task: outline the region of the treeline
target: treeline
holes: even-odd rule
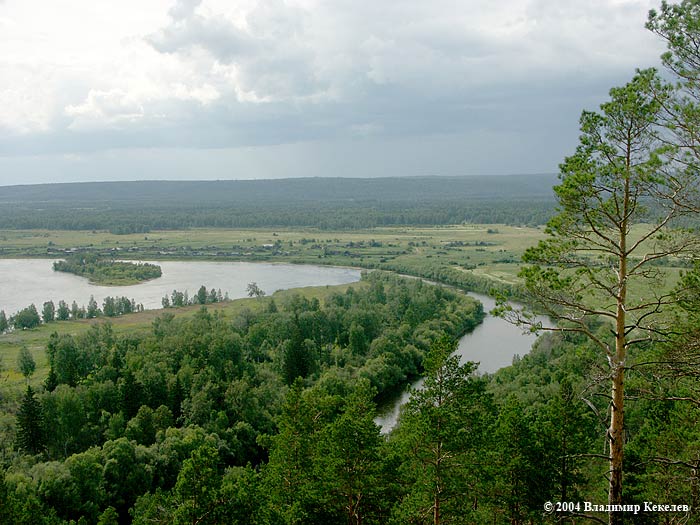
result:
[[[223,295],[221,289],[214,288],[207,290],[206,286],[202,285],[194,296],[190,298],[187,290],[183,291],[173,290],[171,294],[162,297],[161,302],[163,308],[180,307],[190,305],[198,305],[212,304],[228,300],[228,291]],[[256,283],[252,283],[248,286],[254,285]]]
[[[278,203],[246,203],[228,206],[205,203],[196,205],[186,202],[171,206],[147,204],[139,208],[125,207],[119,202],[77,211],[71,206],[48,206],[44,204],[41,209],[35,209],[30,205],[11,205],[0,207],[0,221],[6,229],[88,230],[107,230],[115,234],[143,233],[155,230],[168,230],[205,227],[222,228],[291,227],[306,227],[327,230],[361,229],[385,226],[457,224],[466,223],[497,223],[533,226],[546,223],[555,210],[553,200],[542,198],[530,200],[492,198],[480,200],[425,202],[417,197],[415,201],[402,203],[364,202],[310,202],[302,204]],[[76,208],[83,205],[76,203]]]
[[[120,297],[106,296],[101,309],[92,295],[86,306],[79,306],[75,300],[70,306],[66,301],[60,300],[57,305],[51,300],[44,303],[40,314],[34,304],[29,305],[8,318],[4,310],[0,310],[0,333],[13,329],[30,329],[35,328],[42,324],[51,323],[57,321],[62,321],[97,318],[102,316],[109,317],[115,317],[144,310],[143,304],[136,304],[135,299],[130,299],[124,296]]]
[[[183,520],[182,513],[206,511],[208,517],[201,523],[254,523],[251,506],[264,503],[268,498],[226,492],[253,489],[263,471],[274,472],[272,457],[282,454],[274,444],[287,442],[278,436],[285,429],[286,407],[295,396],[319,396],[321,412],[303,412],[303,421],[318,425],[329,424],[345,413],[344,425],[354,424],[358,411],[371,423],[374,397],[399,386],[422,371],[426,352],[443,332],[455,338],[477,325],[484,316],[479,304],[461,294],[414,280],[404,280],[375,272],[365,278],[368,285],[330,296],[325,302],[296,296],[278,306],[271,298],[259,298],[260,313],[244,310],[230,320],[202,309],[194,317],[177,319],[167,312],[155,320],[149,332],[119,336],[106,324],[93,325],[85,335],[51,335],[47,348],[50,373],[40,392],[28,389],[16,413],[15,439],[7,439],[3,453],[4,482],[0,485],[0,508],[12,523],[64,523],[68,520],[111,523],[144,522],[155,517],[166,524]],[[176,503],[187,494],[208,494],[192,507]],[[349,399],[362,403],[362,409],[350,408]],[[377,427],[373,426],[374,441],[381,443]],[[337,431],[350,440],[354,434],[347,430]],[[326,509],[329,515],[340,510],[337,506]],[[156,510],[166,505],[168,513]]]
[[[469,200],[490,199],[537,198],[552,197],[551,187],[556,181],[556,174],[540,175],[479,176],[451,176],[354,178],[325,177],[276,179],[199,181],[134,181],[67,183],[7,186],[0,186],[0,200],[3,204],[22,203],[69,204],[77,202],[99,204],[116,203],[138,207],[156,202],[169,205],[193,202],[235,206],[252,202],[270,205],[287,203],[332,202],[388,202]]]
[[[64,260],[53,262],[54,271],[66,272],[81,276],[86,277],[92,282],[103,284],[115,284],[140,282],[161,277],[162,273],[160,266],[148,263],[137,263],[106,260],[93,253],[71,255]]]

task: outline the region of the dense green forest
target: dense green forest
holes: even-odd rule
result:
[[[553,198],[551,188],[557,179],[554,174],[542,175],[517,175],[493,177],[485,176],[445,177],[438,176],[424,177],[348,178],[302,178],[263,180],[187,181],[154,181],[67,183],[11,186],[0,187],[0,202],[7,204],[19,203],[72,204],[77,202],[98,204],[119,203],[136,207],[158,203],[169,206],[191,203],[238,205],[253,202],[269,204],[296,203],[374,201],[396,202],[477,200],[498,198],[530,200],[540,198]]]
[[[190,522],[199,512],[216,517],[217,522],[252,523],[263,509],[249,507],[263,502],[266,498],[252,500],[242,492],[236,499],[226,491],[262,491],[258,482],[263,473],[282,499],[290,495],[278,477],[288,460],[280,447],[297,446],[283,437],[286,424],[308,424],[353,441],[356,435],[333,425],[353,425],[360,417],[367,435],[360,438],[358,454],[378,454],[382,439],[372,419],[375,399],[423,371],[426,351],[446,333],[450,340],[475,327],[484,315],[478,303],[457,293],[417,281],[373,273],[365,278],[367,286],[329,297],[324,304],[298,296],[281,305],[265,297],[261,313],[243,312],[233,320],[202,310],[190,320],[179,320],[166,313],[154,321],[151,329],[142,335],[117,336],[108,324],[97,324],[83,336],[53,335],[46,344],[51,369],[40,392],[28,387],[16,410],[16,428],[3,436],[4,483],[0,495],[5,523],[24,523],[56,523],[82,519],[91,524],[112,515],[121,522]],[[343,498],[335,496],[336,502],[327,507],[319,502],[309,504],[332,520],[344,516]],[[281,502],[271,499],[265,511],[273,522],[288,511]],[[361,514],[388,516],[376,504],[371,498],[361,503]],[[320,402],[314,410],[289,413],[292,404]],[[181,506],[178,499],[192,489],[193,502]],[[346,472],[345,483],[366,482]],[[338,461],[344,455],[337,447],[333,453]],[[335,446],[329,433],[327,447]],[[212,484],[207,490],[198,483]],[[338,473],[346,467],[335,465]]]
[[[296,295],[278,304],[271,298],[257,298],[258,313],[244,309],[233,319],[203,309],[188,319],[162,313],[147,331],[119,335],[107,324],[96,324],[81,336],[53,335],[47,345],[51,371],[40,389],[27,388],[16,404],[16,426],[2,436],[3,482],[0,486],[3,523],[222,523],[233,524],[324,523],[408,524],[437,523],[553,523],[583,514],[604,519],[605,512],[543,512],[544,501],[605,503],[605,464],[600,453],[605,442],[605,384],[594,380],[606,366],[604,358],[584,334],[553,333],[539,339],[532,352],[491,377],[474,375],[474,365],[453,356],[455,337],[479,323],[483,312],[472,300],[441,287],[376,272],[364,277],[364,285],[319,301]],[[677,345],[646,347],[629,377],[628,429],[626,503],[643,505],[644,501],[681,505],[677,512],[629,514],[630,523],[691,523],[682,505],[698,505],[696,432],[697,369],[688,362],[680,379],[673,368],[681,365]],[[385,439],[374,422],[375,400],[422,371],[426,383],[404,408],[400,426]],[[602,338],[609,332],[605,322],[589,326]],[[649,391],[669,401],[654,399]]]
[[[404,204],[359,202],[355,204],[327,203],[265,205],[264,203],[249,203],[231,208],[224,206],[183,204],[173,207],[154,206],[142,209],[122,208],[115,205],[103,208],[77,211],[70,207],[55,207],[36,210],[24,206],[8,205],[0,208],[0,223],[7,229],[86,230],[104,230],[119,234],[144,233],[148,231],[208,227],[227,228],[288,227],[307,227],[325,230],[345,230],[399,225],[431,225],[473,223],[524,225],[536,225],[545,223],[553,212],[554,204],[551,200],[534,201],[512,200],[504,201],[500,199],[467,203],[453,201],[408,203]]]
[[[360,179],[299,179],[244,181],[91,183],[0,187],[0,224],[7,229],[107,230],[116,233],[128,233],[201,227],[234,228],[265,227],[308,227],[337,230],[397,225],[459,224],[465,222],[541,225],[551,216],[554,203],[550,188],[555,179],[550,175],[499,177],[435,177]]]

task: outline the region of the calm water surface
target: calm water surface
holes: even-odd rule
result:
[[[43,259],[0,259],[0,310],[4,310],[8,316],[33,303],[40,312],[44,301],[53,300],[57,306],[59,300],[64,300],[70,305],[74,300],[80,305],[86,305],[92,294],[100,306],[106,296],[125,296],[142,304],[146,309],[161,308],[161,300],[164,295],[168,295],[175,289],[188,292],[191,298],[202,285],[210,288],[220,289],[232,299],[246,297],[246,285],[255,281],[268,295],[277,290],[310,286],[345,284],[360,280],[360,271],[355,269],[304,265],[235,262],[169,261],[154,262],[162,268],[163,276],[147,282],[129,286],[103,286],[93,285],[85,278],[62,272],[55,272],[52,268],[53,260]]]

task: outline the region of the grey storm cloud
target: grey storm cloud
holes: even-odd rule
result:
[[[288,104],[288,111],[280,111],[280,122],[288,121],[292,113],[304,114],[309,129],[353,132],[358,126],[389,133],[450,131],[456,128],[484,125],[483,114],[501,110],[505,113],[524,112],[518,106],[538,103],[538,91],[547,92],[552,84],[573,95],[582,86],[599,90],[620,73],[614,70],[628,49],[599,53],[598,69],[591,69],[588,49],[594,43],[568,42],[560,34],[550,35],[546,30],[569,19],[598,24],[600,19],[591,20],[591,10],[576,2],[534,2],[530,8],[530,19],[514,20],[513,25],[522,24],[524,37],[488,28],[473,27],[470,10],[454,13],[452,2],[408,1],[393,3],[331,1],[307,10],[275,0],[259,2],[245,17],[245,24],[197,13],[198,2],[179,2],[171,11],[172,23],[146,38],[157,51],[196,61],[203,54],[212,60],[212,69],[229,66],[235,85],[222,86],[223,93],[230,89],[219,105],[228,109],[233,124],[241,111],[240,102],[255,102],[261,116],[269,113],[261,106]]]
[[[529,158],[524,169],[551,170],[576,141],[578,113],[602,103],[609,88],[630,78],[636,68],[657,64],[663,46],[642,28],[648,8],[656,6],[652,1],[575,0],[423,1],[378,2],[366,0],[250,0],[232,3],[219,0],[163,0],[161,13],[151,4],[153,25],[137,34],[114,34],[119,46],[112,58],[66,67],[51,63],[23,63],[20,55],[0,57],[8,81],[0,80],[0,93],[8,102],[0,111],[0,157],[97,153],[110,150],[189,148],[194,149],[257,148],[302,145],[305,158],[335,142],[336,151],[365,150],[371,163],[386,150],[399,162],[402,143],[415,150],[423,145],[444,155],[463,138],[463,150],[434,164],[454,170],[470,158],[469,151],[494,141],[501,146],[499,157],[515,156],[501,169],[517,172],[518,156]],[[430,169],[430,150],[418,157],[424,172]],[[482,161],[468,166],[471,171],[490,171]],[[440,137],[454,136],[440,148],[435,141]],[[18,25],[15,38],[22,39],[26,32]],[[0,31],[5,9],[0,6]]]

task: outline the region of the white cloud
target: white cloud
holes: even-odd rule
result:
[[[0,155],[51,150],[60,153],[143,147],[240,147],[322,140],[376,140],[449,134],[504,133],[504,144],[530,125],[552,130],[553,143],[541,147],[562,148],[560,136],[575,137],[577,112],[600,102],[608,88],[629,78],[635,68],[656,64],[663,44],[642,28],[649,8],[657,7],[657,0],[467,0],[404,0],[395,3],[366,0],[128,0],[117,2],[10,0],[0,5]]]

